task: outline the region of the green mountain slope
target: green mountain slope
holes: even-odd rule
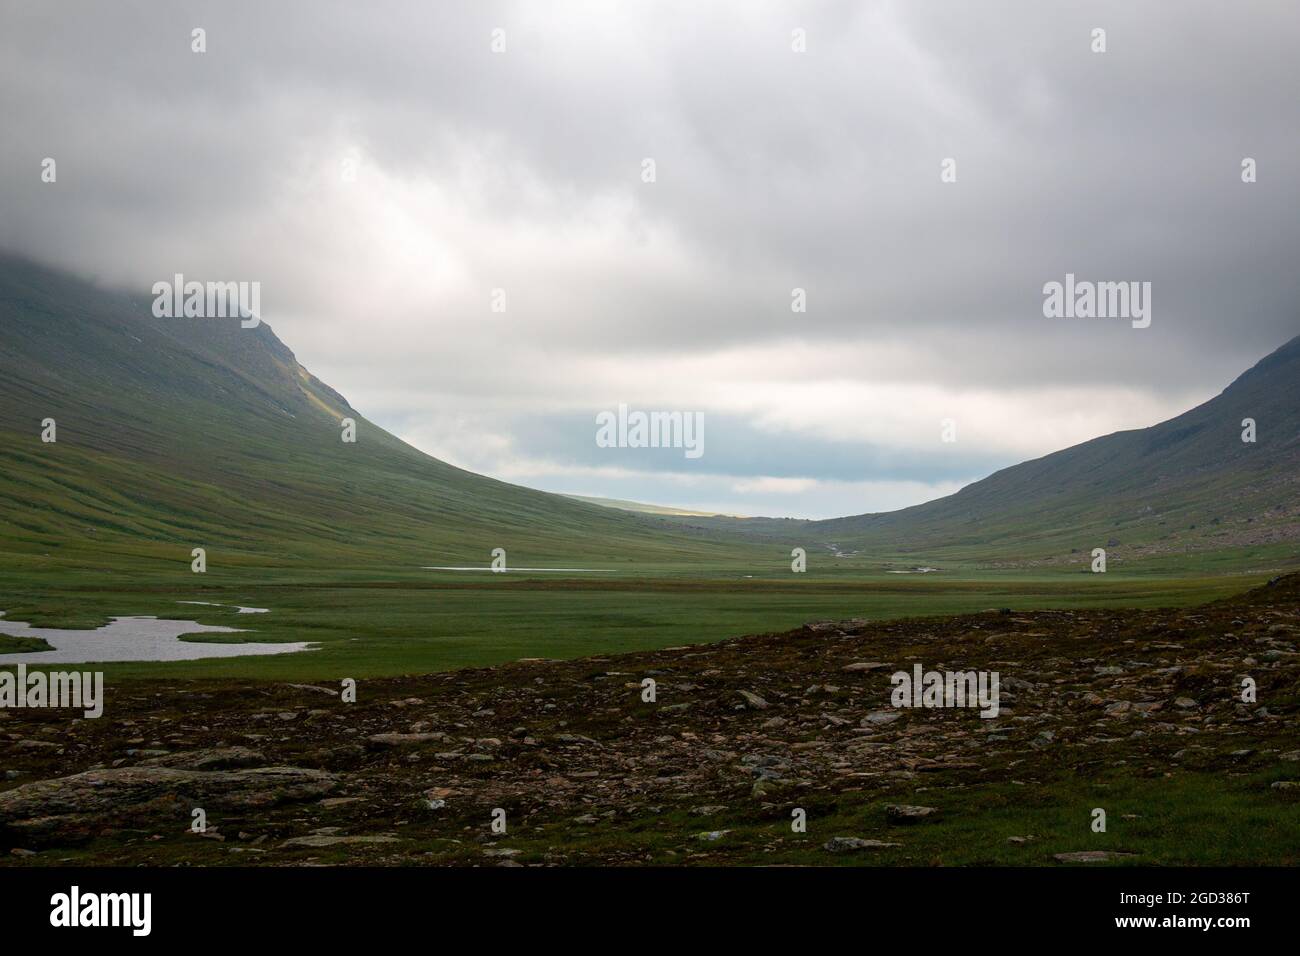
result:
[[[788,548],[797,543],[826,558],[828,549],[855,553],[854,567],[909,560],[1004,564],[1084,562],[1093,546],[1117,548],[1124,557],[1219,551],[1239,561],[1300,555],[1300,337],[1258,363],[1212,401],[1154,427],[1109,435],[999,472],[943,499],[895,512],[815,522],[627,512],[495,481],[432,459],[369,422],[339,394],[310,374],[266,325],[243,330],[237,320],[154,318],[149,297],[118,294],[17,259],[0,257],[0,566],[60,565],[120,569],[135,560],[187,563],[193,546],[219,550],[227,566],[327,569],[487,563],[492,548],[506,548],[511,566],[556,565],[646,570],[788,565]],[[357,443],[341,442],[342,418],[357,421]],[[41,442],[41,421],[56,420],[58,442]],[[1257,421],[1258,441],[1241,442],[1242,419]]]
[[[243,330],[236,319],[154,318],[151,297],[116,294],[13,258],[2,258],[0,267],[0,555],[102,560],[107,553],[187,560],[192,546],[221,550],[228,560],[274,565],[405,565],[488,562],[492,548],[505,547],[511,565],[558,562],[585,565],[710,562],[736,555],[735,544],[710,542],[641,517],[511,485],[467,472],[431,458],[370,423],[341,396],[307,372],[267,325]],[[340,420],[348,416],[357,422],[356,444],[342,442]],[[55,419],[57,442],[41,442],[41,421]]]

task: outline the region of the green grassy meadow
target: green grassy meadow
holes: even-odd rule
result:
[[[322,570],[222,568],[219,555],[211,556],[207,574],[190,573],[186,555],[164,570],[98,573],[93,568],[25,571],[0,569],[0,607],[9,619],[43,627],[97,627],[117,615],[151,615],[249,629],[245,635],[196,635],[196,639],[319,642],[319,650],[287,655],[192,662],[107,664],[103,669],[116,677],[233,677],[292,679],[391,676],[487,665],[523,658],[574,658],[709,642],[747,634],[783,631],[813,620],[857,617],[874,620],[965,613],[1006,606],[1014,609],[1187,606],[1245,591],[1286,565],[1283,555],[1261,555],[1257,567],[1227,571],[1210,560],[1208,568],[1160,566],[1092,574],[1080,569],[1044,571],[956,568],[926,575],[894,574],[852,559],[822,559],[833,566],[796,574],[778,557],[750,568],[688,565],[587,574],[356,569]],[[238,614],[234,608],[179,604],[184,600],[269,608],[267,614]],[[15,637],[0,650],[23,650]]]

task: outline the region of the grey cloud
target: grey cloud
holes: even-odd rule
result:
[[[1101,3],[672,4],[244,2],[31,3],[0,1],[0,103],[7,129],[0,155],[0,245],[108,281],[138,285],[171,272],[251,272],[285,314],[273,319],[303,360],[338,372],[331,382],[358,401],[392,381],[426,381],[434,364],[440,398],[511,394],[512,385],[461,354],[454,330],[486,322],[473,299],[414,286],[423,298],[385,300],[382,280],[363,341],[355,306],[339,307],[340,252],[359,225],[320,195],[310,171],[350,143],[393,182],[437,184],[483,235],[443,237],[464,259],[468,288],[510,287],[514,324],[498,344],[503,370],[561,352],[572,366],[614,355],[677,356],[794,338],[824,349],[828,368],[846,343],[897,342],[911,352],[894,376],[958,387],[1137,386],[1163,396],[1213,389],[1300,330],[1299,193],[1300,9],[1264,1],[1161,4]],[[1044,319],[1041,286],[1071,271],[1082,278],[1151,280],[1156,291],[1153,327],[1138,335],[1120,323]],[[870,446],[838,455],[832,444],[806,447],[826,471],[926,472]],[[614,230],[606,260],[563,250],[599,205]],[[510,246],[530,229],[553,238],[544,264]],[[736,422],[736,468],[764,466],[744,424]],[[545,393],[517,389],[516,414],[547,413]],[[49,154],[60,162],[57,188],[39,183],[39,161]],[[1243,155],[1259,160],[1259,183],[1243,186],[1237,173]],[[190,27],[208,30],[208,54],[189,53]],[[658,162],[658,182],[641,184],[638,164],[647,155]],[[790,29],[807,28],[809,53],[789,53]],[[1088,32],[1107,28],[1109,53],[1089,53]],[[791,287],[808,289],[809,313],[790,313]],[[939,161],[957,158],[958,183],[939,183]],[[506,28],[508,53],[490,54],[489,31]],[[439,334],[413,332],[427,313]]]

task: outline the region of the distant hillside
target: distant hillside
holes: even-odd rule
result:
[[[598,506],[645,514],[685,516],[713,516],[714,512],[709,512],[616,499],[594,496],[567,494],[567,498]]]
[[[1027,559],[1102,546],[1142,546],[1152,552],[1190,550],[1256,544],[1300,543],[1300,340],[1298,336],[1256,364],[1215,398],[1171,420],[1147,428],[1110,434],[1000,471],[945,498],[899,511],[812,522],[799,532],[846,546],[918,552],[942,548],[952,552],[997,554]],[[1256,443],[1242,442],[1243,419],[1256,421]]]
[[[492,548],[505,547],[511,562],[688,563],[734,556],[735,545],[719,544],[642,517],[477,476],[429,457],[369,422],[339,394],[303,368],[267,324],[244,330],[236,319],[154,318],[149,295],[121,295],[11,257],[0,260],[0,554],[99,555],[110,551],[187,560],[191,546],[218,548],[289,564],[378,563],[393,565],[488,562]],[[41,422],[48,417],[57,422],[57,443],[41,442]],[[341,441],[341,418],[357,420],[356,444]]]

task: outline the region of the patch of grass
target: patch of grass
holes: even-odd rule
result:
[[[15,636],[0,634],[0,655],[8,653],[33,652],[47,651],[52,649],[44,639],[31,637]]]

